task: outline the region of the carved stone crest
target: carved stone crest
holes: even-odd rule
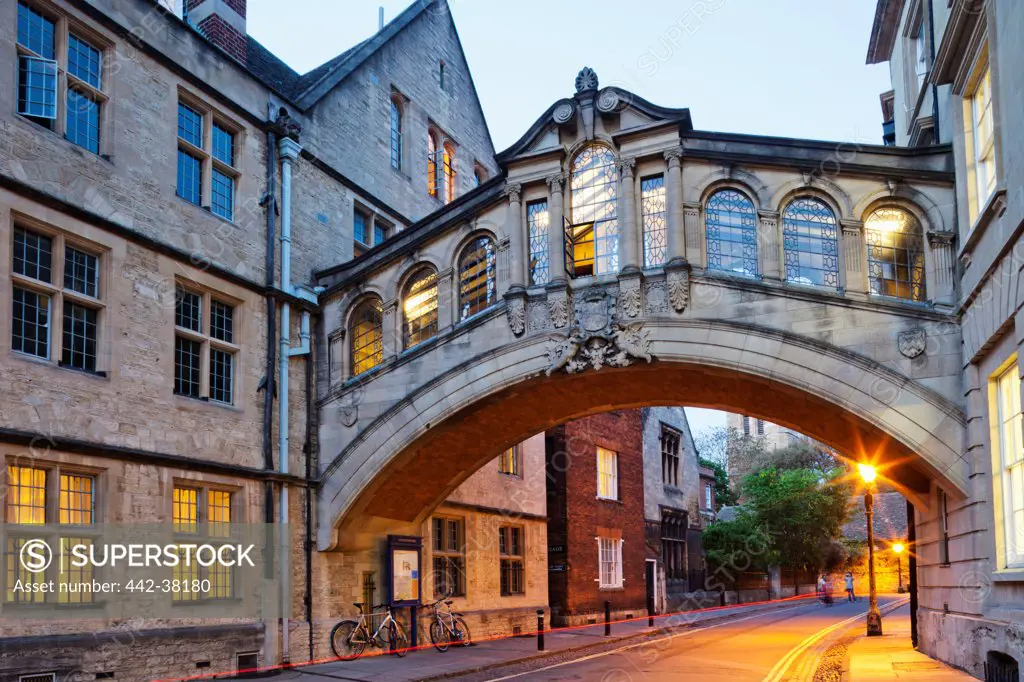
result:
[[[901,354],[910,359],[916,358],[925,352],[927,341],[927,336],[923,327],[900,332],[898,336],[898,349]]]
[[[576,93],[597,89],[599,83],[597,74],[591,67],[584,67],[579,73],[575,82]]]
[[[360,385],[341,397],[339,409],[342,424],[346,427],[350,427],[355,424],[358,418],[358,406],[362,399],[363,388]]]
[[[669,306],[667,292],[666,283],[661,281],[649,282],[645,293],[645,298],[647,313],[653,315],[662,315],[668,313]]]
[[[690,301],[690,273],[688,268],[666,268],[666,279],[669,301],[673,309],[678,313],[683,312]]]
[[[626,367],[639,360],[652,361],[653,357],[650,352],[649,330],[643,328],[643,323],[619,324],[615,315],[616,298],[601,288],[588,291],[577,297],[574,309],[573,323],[569,335],[555,335],[548,347],[549,368],[545,371],[548,376],[563,369],[570,374],[578,373],[590,368],[598,371],[605,366]]]
[[[525,294],[520,292],[510,292],[506,297],[506,313],[508,322],[511,330],[516,337],[521,336],[524,332],[526,328],[526,305]]]

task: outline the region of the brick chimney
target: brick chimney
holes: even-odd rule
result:
[[[185,6],[188,22],[198,30],[212,43],[241,63],[245,64],[247,49],[246,13],[246,0],[186,0]]]

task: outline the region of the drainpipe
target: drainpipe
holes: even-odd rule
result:
[[[271,472],[274,468],[273,453],[273,405],[275,390],[276,341],[276,300],[272,291],[266,293],[266,344],[267,352],[262,389],[264,393],[263,430],[263,447],[264,469]],[[275,281],[276,197],[276,160],[277,134],[272,130],[267,131],[266,193],[262,201],[266,214],[265,278],[267,289],[272,290]],[[274,485],[267,480],[264,484],[264,522],[269,529],[274,522]],[[276,638],[271,636],[272,624],[268,622],[266,626],[266,659],[275,650]],[[275,119],[276,111],[273,103],[268,103],[268,116],[271,121]],[[267,577],[273,575],[273,566],[267,565]]]
[[[932,77],[932,99],[933,135],[933,144],[940,144],[940,125],[939,116],[938,93],[937,85]],[[931,63],[934,68],[936,54],[934,21],[933,0],[926,0],[928,16],[928,20],[930,51]]]

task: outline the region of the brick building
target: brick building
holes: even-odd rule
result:
[[[546,433],[549,587],[552,624],[559,625],[586,623],[602,618],[606,601],[611,602],[612,616],[620,618],[643,613],[646,605],[646,558],[644,498],[643,420],[639,409],[610,412],[580,419],[555,428]]]

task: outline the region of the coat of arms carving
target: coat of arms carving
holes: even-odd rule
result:
[[[654,359],[650,351],[649,330],[645,329],[642,322],[623,325],[618,322],[615,315],[616,298],[602,289],[592,289],[575,298],[573,321],[568,335],[555,335],[548,347],[549,368],[545,371],[548,376],[563,369],[571,375],[592,368],[598,371],[605,366],[618,367],[628,366],[639,360],[650,362]]]
[[[906,357],[910,359],[916,358],[925,352],[927,343],[927,336],[923,327],[900,332],[897,339],[899,352]]]

